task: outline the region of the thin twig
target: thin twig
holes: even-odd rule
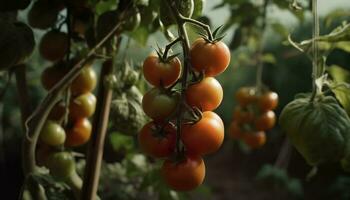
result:
[[[21,114],[22,124],[23,130],[25,127],[25,122],[29,115],[30,115],[31,109],[31,105],[28,93],[28,89],[26,75],[26,66],[23,64],[16,66],[13,67],[15,68],[16,84],[18,94],[18,98]]]
[[[312,71],[312,84],[313,88],[312,93],[310,100],[311,103],[314,99],[317,93],[318,87],[317,89],[316,81],[320,76],[318,72],[318,42],[314,39],[319,37],[319,24],[318,9],[318,5],[317,0],[312,0],[312,4],[313,22],[313,36],[312,45],[313,57],[312,62],[313,66]]]
[[[102,162],[103,150],[107,128],[111,102],[112,98],[112,89],[105,86],[104,83],[105,78],[113,73],[113,57],[112,59],[105,61],[102,68],[99,82],[98,97],[96,109],[96,113],[94,114],[93,123],[92,136],[90,139],[85,170],[84,175],[84,179],[81,198],[83,200],[95,200],[98,186],[99,180],[100,171]]]
[[[278,155],[276,160],[274,166],[279,168],[282,169],[286,169],[288,167],[291,156],[292,151],[292,147],[287,137],[284,140]]]

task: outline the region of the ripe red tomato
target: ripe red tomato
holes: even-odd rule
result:
[[[208,42],[202,38],[198,38],[192,45],[190,52],[191,63],[193,68],[200,72],[204,71],[206,76],[215,76],[223,72],[228,66],[230,62],[230,51],[226,44],[220,41],[214,42],[212,43]]]
[[[266,142],[266,136],[265,132],[261,131],[260,132],[246,133],[243,136],[243,140],[250,148],[255,149],[262,147]]]
[[[52,30],[52,31],[47,32],[42,38],[39,45],[39,51],[42,57],[50,61],[57,61],[63,59],[66,54],[68,50],[69,46],[68,47],[69,38],[67,34],[63,32],[60,32],[56,30]]]
[[[41,75],[41,82],[43,86],[46,90],[50,90],[53,86],[63,78],[67,71],[66,68],[65,64],[62,62],[58,62],[60,63],[57,63],[53,66],[45,68]]]
[[[71,85],[71,91],[73,95],[78,95],[93,91],[97,84],[97,77],[95,71],[88,65],[84,67],[80,73],[73,81]]]
[[[253,121],[254,119],[254,115],[253,113],[248,111],[249,110],[246,110],[239,106],[238,106],[236,107],[235,108],[233,114],[233,118],[236,122],[241,123],[249,123]]]
[[[40,134],[40,140],[46,144],[54,146],[62,145],[64,143],[66,139],[66,135],[65,131],[60,124],[57,123],[53,121],[48,120],[44,125]]]
[[[151,84],[156,87],[161,87],[159,86],[167,87],[171,85],[177,81],[180,76],[181,72],[181,64],[180,60],[176,57],[172,59],[167,62],[162,62],[157,55],[151,54],[145,60],[143,64],[143,73],[146,80]]]
[[[258,102],[259,107],[262,111],[266,111],[275,109],[277,107],[278,103],[278,94],[270,91],[271,92],[266,92],[266,93],[259,97]]]
[[[75,171],[75,162],[74,158],[71,153],[67,152],[58,152],[51,154],[48,159],[48,167],[50,171],[50,174],[58,178],[65,179],[72,175]]]
[[[69,107],[69,115],[70,119],[75,120],[79,119],[80,118],[86,118],[90,117],[94,114],[96,105],[96,98],[93,93],[88,92],[73,99],[70,104]]]
[[[196,123],[192,125],[183,125],[181,134],[181,138],[188,152],[193,153],[200,155],[205,155],[217,151],[220,147],[224,139],[224,128],[222,120],[219,121],[218,118],[219,116],[213,112],[209,111],[204,112],[201,120]],[[218,117],[214,117],[215,114]]]
[[[174,93],[172,94],[168,94],[160,89],[156,88],[153,88],[144,95],[142,101],[142,106],[144,111],[148,116],[157,121],[159,121],[163,120],[172,114],[175,110],[177,105],[178,99],[178,94]]]
[[[256,130],[260,131],[264,131],[273,128],[276,122],[276,120],[275,113],[272,111],[268,111],[264,113],[263,113],[255,119],[254,125],[255,125]]]
[[[90,122],[87,118],[83,118],[79,119],[74,122],[73,127],[67,130],[67,136],[65,144],[68,147],[73,147],[82,145],[86,143],[90,138],[91,134],[92,126]]]
[[[153,122],[149,122],[142,128],[138,136],[138,140],[140,147],[144,153],[150,156],[157,158],[161,158],[168,157],[172,155],[175,149],[176,143],[176,130],[172,125],[168,124],[164,126],[162,130],[159,129],[164,125],[157,125],[157,124]]]
[[[256,90],[254,88],[250,87],[242,87],[236,92],[235,97],[236,99],[241,106],[244,107],[248,105],[256,102],[257,98],[256,94]]]
[[[203,160],[201,157],[192,155],[187,155],[184,159],[178,162],[175,162],[169,159],[164,162],[161,169],[161,174],[166,184],[172,189],[178,191],[187,191],[192,190],[201,185],[204,179],[205,175],[205,165]]]
[[[234,121],[230,124],[229,131],[229,136],[234,139],[238,139],[242,138],[244,134],[239,126],[240,125],[236,122],[238,121]]]
[[[186,91],[186,101],[190,106],[194,106],[202,110],[203,111],[211,111],[217,108],[220,104],[223,98],[223,90],[220,84],[215,78],[211,77],[206,77],[200,82],[196,84],[190,85]]]

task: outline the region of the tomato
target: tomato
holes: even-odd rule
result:
[[[236,99],[241,106],[244,107],[250,104],[255,103],[257,99],[256,92],[255,88],[249,87],[242,87],[236,92],[235,97]]]
[[[58,152],[51,154],[48,159],[48,167],[50,171],[50,174],[54,176],[55,177],[64,179],[67,178],[72,175],[75,171],[75,163],[74,158],[71,153],[67,152]]]
[[[233,114],[233,119],[239,123],[249,123],[253,121],[254,119],[254,115],[253,113],[248,111],[248,110],[241,108],[243,107],[238,106],[236,107],[235,108]]]
[[[43,143],[39,143],[41,144],[37,145],[36,154],[36,160],[38,165],[41,166],[47,166],[47,162],[49,157],[52,153],[53,152],[53,148],[50,146]]]
[[[222,120],[218,120],[219,116],[213,112],[207,111],[203,113],[201,120],[192,125],[183,125],[181,134],[181,138],[188,152],[194,153],[200,155],[204,155],[212,153],[218,150],[223,142],[224,138],[224,128]],[[213,117],[216,115],[218,117]]]
[[[141,20],[141,16],[140,12],[136,9],[132,9],[130,13],[131,14],[122,25],[122,29],[128,31],[133,31],[139,27]]]
[[[268,111],[264,113],[263,113],[255,119],[254,125],[255,125],[256,130],[260,131],[264,131],[273,128],[276,122],[276,120],[275,113],[272,111]]]
[[[239,124],[235,121],[234,121],[230,124],[229,131],[229,136],[234,139],[238,139],[243,137],[243,133],[239,126]]]
[[[41,39],[39,46],[39,51],[42,57],[50,61],[54,61],[61,60],[66,54],[68,50],[69,46],[68,47],[69,39],[69,38],[67,34],[63,32],[60,32],[56,30],[52,30],[52,31],[47,32]]]
[[[88,93],[83,94],[75,98],[70,102],[69,109],[69,118],[75,120],[81,118],[86,118],[90,117],[94,114],[96,105],[96,98],[93,93],[88,92]]]
[[[228,66],[230,62],[230,51],[226,45],[226,44],[220,41],[214,42],[208,42],[202,38],[198,38],[192,45],[190,52],[191,63],[193,68],[200,72],[204,71],[206,76],[215,76],[225,71]]]
[[[259,131],[261,132],[247,133],[243,135],[243,139],[244,143],[248,145],[250,148],[255,149],[262,147],[266,142],[266,136],[265,132]]]
[[[61,62],[58,63],[53,66],[45,68],[41,75],[41,82],[43,86],[46,90],[50,90],[53,86],[63,78],[67,71],[65,64]]]
[[[211,111],[217,108],[220,104],[223,98],[223,90],[220,84],[215,78],[211,77],[206,77],[200,82],[196,84],[189,86],[186,92],[186,101],[190,106],[194,106],[202,110],[203,111]]]
[[[97,84],[97,77],[95,71],[89,66],[85,66],[80,73],[73,81],[71,85],[71,91],[73,95],[79,95],[85,93],[90,92],[94,90]]]
[[[144,95],[142,99],[142,106],[144,111],[148,116],[157,121],[162,120],[163,120],[171,115],[176,109],[177,104],[179,97],[178,99],[178,94],[175,93],[171,94],[167,94],[163,91],[162,90],[157,88],[153,88]]]
[[[201,157],[192,155],[186,155],[184,159],[178,162],[175,162],[169,159],[164,162],[161,169],[161,174],[166,184],[172,189],[178,191],[187,191],[192,190],[202,184],[205,176],[205,165],[203,160]]]
[[[171,10],[167,4],[166,1],[160,1],[159,5],[160,5],[159,13],[160,19],[160,20],[165,27],[166,27],[177,22],[173,15]],[[192,15],[194,10],[194,4],[193,0],[184,0],[180,1],[175,1],[177,9],[184,17],[188,17],[189,19]]]
[[[278,103],[278,94],[270,91],[271,92],[268,92],[259,97],[258,102],[259,107],[262,111],[266,111],[275,109],[277,107]]]
[[[143,73],[146,80],[151,84],[156,87],[158,87],[162,86],[167,87],[173,84],[177,81],[180,76],[181,72],[181,64],[180,60],[176,57],[166,62],[161,61],[157,55],[153,54],[150,54],[145,60],[143,64]]]
[[[70,147],[79,146],[84,144],[90,139],[92,128],[92,126],[90,122],[87,118],[83,118],[76,120],[73,125],[73,127],[67,130],[67,138],[65,144],[66,146]]]
[[[59,9],[58,9],[51,5],[49,1],[44,1],[40,0],[42,1],[36,1],[30,9],[27,16],[28,22],[29,25],[34,28],[42,29],[46,29],[55,25],[56,22],[58,17]]]
[[[53,121],[48,120],[44,125],[40,134],[40,140],[46,144],[54,146],[62,145],[64,143],[66,139],[66,135],[65,131],[60,124],[57,123]]]
[[[172,126],[170,124],[166,124],[163,129],[162,131],[158,130],[160,129],[162,125],[158,125],[153,122],[149,122],[142,128],[138,136],[138,140],[140,147],[144,153],[150,156],[157,158],[161,158],[168,157],[172,155],[175,149],[176,143],[176,129]]]

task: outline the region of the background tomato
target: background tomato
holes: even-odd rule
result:
[[[219,117],[216,113],[209,111],[204,112],[201,120],[196,123],[192,125],[183,125],[181,134],[181,138],[188,152],[194,153],[200,155],[205,155],[217,151],[220,147],[224,139],[224,128],[222,120],[220,121],[216,118]],[[215,114],[218,117],[214,117]]]
[[[73,82],[72,81],[71,87],[71,91],[73,95],[78,95],[89,92],[93,91],[97,84],[97,77],[95,71],[88,65],[84,67],[81,72]]]
[[[84,144],[90,139],[92,127],[90,121],[86,118],[82,118],[77,120],[76,120],[73,125],[73,127],[67,130],[67,136],[65,144],[66,146],[71,147],[82,145]]]
[[[242,107],[244,107],[252,103],[256,102],[257,99],[256,92],[255,88],[249,87],[241,87],[235,94],[235,98]]]
[[[217,108],[220,104],[223,98],[223,90],[220,84],[215,78],[211,77],[207,77],[203,79],[203,80],[196,84],[190,85],[186,91],[186,101],[190,106],[194,106],[202,110],[203,111],[211,111]]]
[[[261,131],[267,130],[273,128],[276,122],[276,120],[275,113],[272,111],[268,111],[264,113],[263,113],[255,119],[254,125],[255,125],[256,130]]]
[[[204,179],[205,175],[205,166],[204,162],[202,158],[198,156],[186,155],[183,161],[175,162],[169,159],[164,162],[161,169],[161,174],[166,184],[171,188],[178,191],[187,191],[192,190],[201,185]]]
[[[67,71],[65,63],[61,62],[59,62],[54,65],[45,69],[44,70],[41,75],[41,82],[43,86],[46,90],[50,90],[53,86],[63,78]]]
[[[171,85],[177,81],[180,76],[181,72],[181,64],[180,60],[176,57],[172,59],[165,63],[161,61],[157,55],[151,54],[145,60],[143,64],[143,73],[146,80],[151,84],[156,87],[158,87],[162,86],[167,87]]]
[[[262,147],[266,142],[266,136],[265,132],[259,131],[261,132],[246,133],[243,135],[243,139],[244,143],[248,145],[250,148],[255,149]]]
[[[54,106],[50,112],[49,117],[48,115],[48,119],[56,121],[59,121],[64,117],[66,110],[64,102],[60,102],[58,103]]]
[[[236,107],[235,108],[233,113],[233,117],[234,121],[238,122],[239,123],[251,123],[254,119],[254,115],[253,113],[248,111],[248,110],[241,108],[243,107],[238,106]]]
[[[47,32],[42,38],[39,45],[39,51],[42,57],[50,61],[54,61],[61,60],[66,54],[68,50],[68,45],[69,39],[67,34],[63,32],[60,32],[56,30],[52,30],[52,31]]]
[[[239,124],[235,121],[233,121],[230,125],[229,130],[228,132],[230,137],[234,139],[239,139],[243,137],[243,133],[239,126]]]
[[[262,111],[266,111],[275,109],[277,107],[278,103],[278,94],[274,92],[269,91],[269,92],[264,93],[263,95],[258,98],[258,103],[259,107]]]
[[[62,145],[65,141],[66,139],[66,135],[65,131],[62,127],[61,125],[56,122],[49,120],[44,124],[44,125],[40,134],[40,140],[46,144],[54,146]]]
[[[142,128],[138,136],[138,140],[140,147],[144,153],[148,155],[153,157],[160,158],[168,157],[172,155],[175,149],[176,143],[176,129],[172,126],[169,124],[165,125],[157,125],[153,122],[149,122]],[[160,132],[159,127],[164,126],[163,130]]]
[[[67,152],[58,152],[51,154],[48,159],[48,167],[50,171],[50,174],[58,178],[65,179],[72,175],[75,171],[75,163],[74,158],[71,153]]]
[[[225,71],[228,66],[230,62],[230,51],[226,45],[226,44],[220,41],[214,42],[212,43],[208,42],[202,38],[199,38],[193,43],[190,51],[191,63],[193,68],[200,72],[204,71],[206,76],[215,76]]]
[[[157,121],[159,120],[163,120],[168,117],[175,111],[177,104],[178,99],[178,95],[175,93],[169,95],[160,89],[156,88],[153,88],[144,95],[142,99],[142,106],[144,111],[148,116]]]
[[[69,115],[70,119],[75,120],[81,118],[87,118],[92,116],[95,111],[96,103],[96,98],[93,93],[88,92],[88,93],[83,94],[75,98],[70,102],[69,109]]]

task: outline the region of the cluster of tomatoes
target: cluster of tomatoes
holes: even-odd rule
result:
[[[78,62],[79,57],[66,60],[69,58],[71,42],[74,37],[74,33],[80,32],[82,35],[85,30],[79,28],[79,19],[86,19],[83,16],[87,9],[84,4],[77,1],[73,1],[67,4],[63,1],[57,0],[52,1],[46,0],[36,0],[28,14],[29,23],[32,27],[44,30],[49,29],[42,37],[39,46],[39,52],[42,58],[53,63],[42,72],[41,79],[41,83],[46,90],[49,90],[62,79],[69,70],[73,66]],[[44,152],[48,152],[62,146],[73,147],[85,144],[89,140],[92,130],[92,126],[89,118],[94,114],[96,105],[96,97],[92,92],[96,86],[97,82],[97,77],[95,72],[91,66],[93,64],[88,62],[84,67],[80,74],[76,77],[70,85],[65,97],[54,106],[49,115],[44,125],[40,134],[40,144],[38,148],[38,159],[44,162],[49,155],[45,155],[39,156]],[[66,6],[70,7],[72,12],[72,17],[70,23],[72,36],[56,27],[59,22],[59,14]]]
[[[143,66],[143,71],[145,79],[154,87],[145,94],[142,100],[143,111],[154,120],[146,124],[141,130],[138,136],[139,145],[143,152],[148,155],[155,158],[165,159],[161,170],[161,174],[166,184],[174,190],[183,191],[191,190],[202,184],[205,174],[205,165],[202,157],[218,150],[223,142],[224,136],[224,124],[220,117],[212,111],[220,105],[223,97],[223,91],[219,82],[213,77],[223,72],[228,66],[230,59],[230,52],[226,45],[220,41],[211,41],[201,38],[195,41],[190,49],[191,67],[191,71],[196,74],[202,73],[203,77],[188,83],[182,96],[174,87],[183,77],[186,71],[181,73],[182,69],[180,60],[175,56],[164,57],[162,54],[151,54],[145,60]],[[180,125],[176,123],[179,116],[182,120]]]
[[[276,118],[275,114],[273,110],[277,107],[278,103],[278,97],[277,93],[270,91],[266,91],[259,94],[257,89],[253,87],[242,87],[236,92],[235,97],[238,104],[235,108],[233,114],[233,120],[231,124],[229,132],[230,136],[235,139],[242,139],[247,145],[253,149],[259,148],[266,143],[266,136],[265,131],[273,128],[276,122]]]

